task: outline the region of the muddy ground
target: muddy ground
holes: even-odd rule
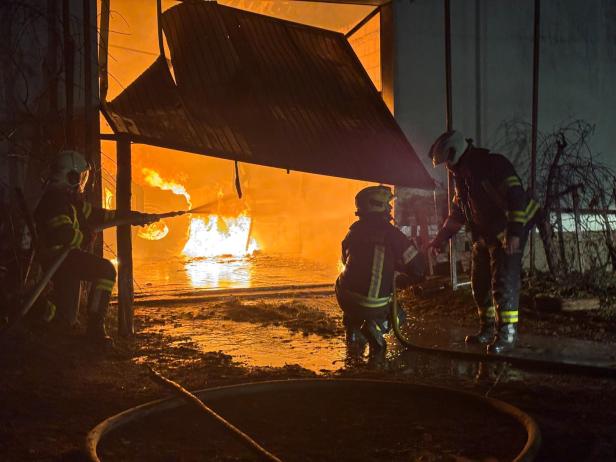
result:
[[[146,363],[190,389],[199,389],[211,386],[282,378],[333,377],[359,377],[382,378],[458,388],[501,399],[519,407],[534,417],[541,427],[544,442],[538,460],[553,461],[616,461],[616,380],[527,372],[508,366],[489,366],[404,353],[391,338],[389,355],[382,361],[346,362],[342,360],[344,348],[340,315],[331,294],[288,294],[245,300],[237,298],[173,305],[136,307],[136,336],[129,340],[118,340],[114,351],[103,352],[90,348],[83,342],[81,330],[67,332],[59,326],[27,326],[2,343],[0,354],[0,461],[45,461],[84,460],[81,452],[86,433],[104,418],[136,405],[168,395],[149,379]],[[522,310],[522,330],[553,336],[555,341],[565,341],[569,338],[588,339],[616,345],[616,330],[613,322],[594,311],[569,313],[544,311],[528,302]],[[426,330],[441,321],[454,319],[462,326],[474,327],[475,319],[469,291],[438,290],[439,283],[433,283],[414,295],[407,292],[404,304],[409,310],[409,326]],[[215,343],[208,349],[207,333],[211,330],[214,338],[216,326],[224,326],[229,344]],[[277,361],[267,346],[274,345],[274,353],[285,358],[297,358],[297,362]],[[199,337],[192,334],[199,325],[208,327]],[[115,317],[112,312],[109,322],[111,328]],[[396,424],[396,415],[391,417],[392,426]],[[237,343],[244,350],[233,350]]]

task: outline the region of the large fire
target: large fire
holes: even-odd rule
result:
[[[211,257],[224,255],[241,256],[252,254],[258,247],[256,241],[250,237],[250,230],[251,218],[243,214],[238,217],[234,218],[211,215],[206,219],[196,218],[191,219],[189,239],[183,250],[184,254],[191,257]]]
[[[190,257],[197,258],[215,257],[224,255],[241,256],[251,255],[258,248],[258,244],[251,236],[251,218],[245,211],[238,216],[233,217],[211,214],[204,217],[191,216],[190,221],[188,239],[183,249],[183,254]],[[142,168],[145,182],[151,186],[170,191],[177,195],[185,196],[188,210],[192,207],[191,196],[183,185],[177,182],[164,180],[157,171],[147,168]],[[140,238],[151,240],[159,240],[165,238],[170,231],[167,225],[162,221],[145,227],[138,234]],[[223,198],[219,193],[218,200],[222,202]]]

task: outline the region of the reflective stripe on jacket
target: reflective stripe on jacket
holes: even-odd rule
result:
[[[368,308],[375,307],[383,307],[389,303],[392,292],[394,270],[406,272],[407,265],[417,254],[413,243],[399,230],[381,215],[376,215],[363,218],[353,224],[342,243],[342,262],[346,266],[339,278],[339,283],[344,292],[345,296],[359,305]]]
[[[510,161],[500,154],[494,154],[484,149],[472,148],[469,152],[464,154],[454,173],[456,192],[455,198],[448,220],[454,223],[467,224],[474,236],[492,239],[504,232],[510,235],[520,236],[525,226],[533,220],[540,208],[539,204],[523,189],[522,182]]]

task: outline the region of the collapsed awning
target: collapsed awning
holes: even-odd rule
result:
[[[299,171],[419,188],[433,188],[433,182],[378,93],[343,34],[294,23],[219,5],[214,2],[184,2],[166,11],[161,17],[171,56],[171,70],[164,57],[160,57],[138,78],[116,98],[105,105],[106,114],[115,132],[128,135],[137,142],[245,162]]]

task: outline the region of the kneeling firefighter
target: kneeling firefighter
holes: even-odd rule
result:
[[[370,346],[370,354],[384,351],[386,344],[383,335],[391,329],[391,310],[395,271],[406,273],[410,283],[417,282],[425,277],[426,260],[424,254],[419,253],[414,243],[391,223],[391,202],[393,195],[390,188],[383,186],[372,186],[362,190],[355,196],[356,214],[359,219],[350,228],[348,233],[342,242],[342,261],[344,269],[337,279],[335,289],[338,302],[344,313],[343,320],[346,331],[347,346],[351,352],[362,352],[367,342]],[[399,321],[403,320],[403,312],[399,310]]]
[[[90,166],[82,155],[75,151],[63,151],[55,158],[51,168],[47,186],[35,211],[35,218],[41,246],[40,252],[43,268],[48,269],[61,253],[67,248],[71,249],[66,258],[53,277],[53,301],[57,309],[57,319],[71,326],[76,326],[79,306],[80,280],[92,282],[88,304],[87,339],[100,344],[112,344],[111,338],[107,335],[104,323],[112,290],[115,284],[116,272],[114,265],[108,260],[97,256],[85,250],[92,240],[97,229],[119,217],[116,211],[96,207],[85,200],[84,191],[89,176]],[[130,210],[127,217],[134,224],[142,225],[156,221],[157,217]]]
[[[466,336],[466,343],[487,344],[488,353],[500,353],[514,348],[517,337],[518,308],[523,251],[529,232],[542,216],[539,204],[523,189],[521,180],[510,161],[503,156],[476,147],[459,132],[451,130],[441,135],[431,147],[430,154],[434,166],[444,163],[447,169],[452,173],[455,185],[455,194],[450,213],[443,226],[429,246],[437,250],[465,225],[470,232],[472,241],[472,272],[471,279],[473,295],[478,309],[480,327],[477,334]]]

